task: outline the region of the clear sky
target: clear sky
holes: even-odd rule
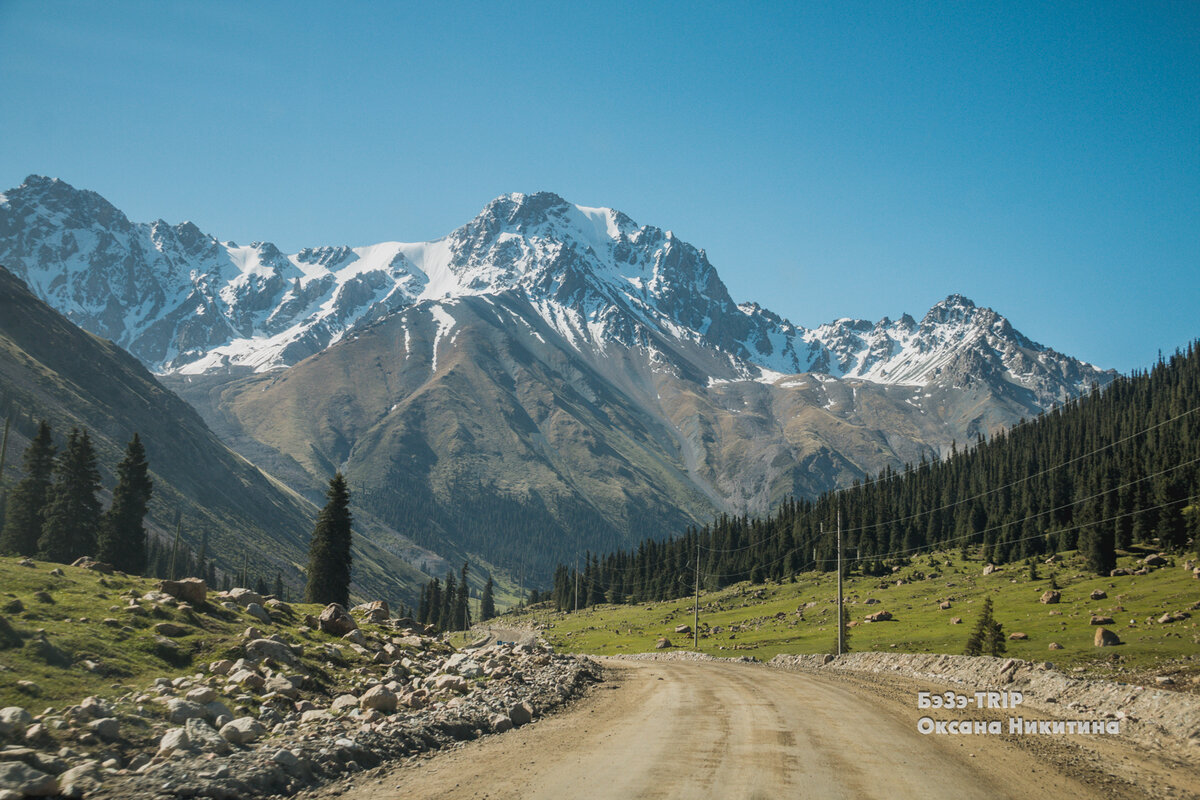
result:
[[[1003,313],[1033,339],[1102,366],[1128,371],[1200,336],[1200,2],[907,3],[893,2],[708,3],[588,2],[75,2],[0,0],[0,191],[34,173],[51,175],[104,195],[136,221],[190,219],[220,239],[273,241],[288,253],[310,245],[433,240],[469,220],[495,195],[550,190],[577,204],[614,207],[705,248],[737,301],[753,300],[807,327],[839,317],[919,316],[944,295],[958,291]]]

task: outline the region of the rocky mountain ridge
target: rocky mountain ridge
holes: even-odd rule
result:
[[[885,384],[958,384],[979,378],[1010,383],[1043,409],[1112,378],[1110,373],[1056,352],[1022,336],[1000,315],[956,294],[935,305],[919,323],[908,315],[875,323],[847,318],[806,330],[753,303],[735,304],[705,252],[654,226],[639,226],[620,211],[574,205],[551,193],[505,195],[489,203],[477,217],[438,241],[417,243],[388,242],[362,247],[312,247],[288,256],[268,241],[241,246],[202,232],[192,223],[134,223],[97,193],[78,190],[60,180],[31,175],[23,185],[0,196],[0,259],[40,297],[86,329],[116,341],[158,373],[200,374],[233,370],[263,371],[292,365],[388,315],[418,305],[436,306],[471,296],[520,295],[558,333],[578,349],[603,350],[611,342],[656,351],[655,338],[710,349],[720,363],[710,377],[728,379],[812,372]]]

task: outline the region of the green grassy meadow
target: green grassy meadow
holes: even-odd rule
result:
[[[1129,677],[1175,674],[1182,689],[1200,678],[1200,583],[1183,567],[1184,557],[1142,576],[1097,577],[1087,573],[1081,556],[1071,551],[1057,564],[1036,563],[1038,579],[1031,579],[1029,565],[1020,562],[1002,566],[994,574],[983,576],[983,562],[961,559],[957,553],[922,555],[888,577],[851,576],[843,584],[849,617],[848,650],[961,654],[986,596],[992,596],[994,614],[1006,633],[1025,632],[1027,640],[1006,640],[1007,656],[1052,662],[1059,668],[1104,676],[1123,675]],[[701,591],[699,651],[720,657],[752,656],[765,661],[777,654],[833,652],[836,644],[836,573],[803,573],[794,583],[738,584],[714,592]],[[675,649],[694,650],[692,633],[675,634],[676,626],[693,624],[693,601],[690,597],[668,602],[598,606],[572,614],[537,607],[517,616],[520,621],[544,626],[544,634],[559,650],[600,655],[652,652],[659,637],[667,637]],[[1093,646],[1096,627],[1089,623],[1093,614],[1113,617],[1113,624],[1104,626],[1120,635],[1122,646],[1102,648]],[[1059,604],[1041,604],[1040,598],[1049,588],[1052,575],[1062,593]],[[1161,624],[1156,621],[1165,611],[1190,613],[1185,620]],[[864,616],[883,610],[893,614],[892,621],[867,623]],[[1122,555],[1118,566],[1132,568],[1143,553]],[[1095,589],[1106,591],[1106,599],[1090,600]],[[1062,644],[1063,650],[1049,650],[1050,642]],[[940,609],[942,601],[950,601],[950,609]]]

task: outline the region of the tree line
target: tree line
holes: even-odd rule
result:
[[[424,625],[432,626],[441,631],[457,631],[468,630],[472,623],[469,601],[470,593],[468,580],[469,564],[464,562],[457,580],[452,570],[448,571],[444,581],[434,578],[420,587],[416,621]],[[480,600],[480,621],[486,621],[496,616],[493,579],[488,575]]]
[[[92,556],[130,574],[141,574],[147,566],[147,549],[144,522],[152,487],[146,455],[138,434],[134,433],[116,470],[117,479],[109,509],[103,511],[99,497],[101,486],[95,451],[87,429],[72,428],[60,453],[55,445],[50,424],[42,419],[23,456],[24,475],[6,499],[3,527],[0,531],[0,554],[33,557],[67,564],[82,556]]]
[[[809,570],[831,571],[836,568],[836,531],[840,520],[849,571],[881,575],[918,552],[952,547],[997,564],[1079,548],[1095,573],[1106,574],[1114,567],[1117,551],[1139,544],[1176,552],[1200,541],[1200,349],[1195,341],[1186,350],[1065,404],[961,450],[954,442],[947,457],[884,470],[874,479],[814,499],[788,499],[765,518],[721,516],[711,524],[662,541],[647,539],[633,549],[586,556],[583,570],[557,566],[549,595],[558,608],[678,598],[692,592],[698,561],[700,583],[710,590],[740,581],[783,580]]]

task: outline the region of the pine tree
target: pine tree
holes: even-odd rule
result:
[[[97,558],[126,573],[137,575],[144,570],[146,563],[146,532],[143,524],[152,487],[144,448],[136,431],[127,446],[126,454],[117,468],[117,480],[110,509],[104,515],[99,534]]]
[[[0,535],[0,554],[30,556],[36,555],[54,466],[55,447],[52,442],[50,425],[44,420],[39,423],[38,430],[24,454],[24,470],[25,474],[8,497],[4,526]]]
[[[458,590],[455,600],[453,623],[453,630],[463,631],[470,629],[469,590],[468,578],[469,570],[468,562],[463,563]]]
[[[494,600],[494,591],[492,578],[489,573],[481,598],[480,617],[482,621],[490,620],[496,616],[496,610]]]
[[[38,541],[38,558],[68,564],[81,556],[94,554],[101,520],[101,506],[97,496],[100,488],[100,479],[94,450],[87,432],[73,429],[68,436],[66,448],[57,461],[41,534]]]
[[[349,508],[349,492],[344,478],[339,471],[331,480],[327,494],[327,503],[319,515],[310,546],[305,595],[305,602],[322,604],[339,603],[346,607],[349,603],[349,589],[351,578],[351,536],[352,518]]]
[[[999,656],[1005,652],[1006,646],[1003,636],[1002,625],[993,618],[992,600],[988,596],[984,602],[979,620],[975,628],[969,637],[964,651],[965,655],[976,656],[984,654]]]
[[[1102,526],[1091,525],[1080,532],[1079,543],[1080,552],[1086,557],[1088,569],[1102,576],[1107,576],[1116,566],[1115,535],[1115,528],[1109,525]]]

